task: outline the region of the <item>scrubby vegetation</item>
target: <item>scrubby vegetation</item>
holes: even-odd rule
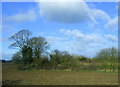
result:
[[[14,35],[10,37],[10,41],[11,40],[14,42],[9,46],[13,48],[19,49],[19,51],[14,54],[12,58],[12,62],[18,64],[20,64],[19,65],[18,69],[23,70],[29,70],[33,69],[42,70],[68,70],[73,71],[71,70],[82,71],[118,71],[118,51],[116,48],[112,47],[113,48],[108,48],[104,49],[97,53],[95,57],[91,58],[88,58],[84,56],[77,56],[69,54],[69,52],[65,51],[54,50],[51,52],[46,52],[49,50],[50,46],[44,37],[31,37],[31,32],[27,30],[22,30],[20,31]]]

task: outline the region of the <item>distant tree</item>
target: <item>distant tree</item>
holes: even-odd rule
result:
[[[111,61],[112,63],[112,61],[117,59],[118,57],[118,50],[116,48],[112,47],[113,48],[109,48],[103,49],[99,52],[97,54],[95,58],[99,59],[100,57],[101,60],[104,59],[102,60],[106,59],[110,62]]]
[[[48,43],[45,38],[41,37],[34,37],[30,39],[30,45],[33,51],[35,57],[37,58],[41,58],[43,53],[46,52],[46,51],[49,47]]]
[[[12,59],[14,63],[21,63],[22,61],[23,56],[22,58],[22,53],[23,52],[19,51],[17,52],[14,54],[13,53]]]
[[[24,64],[28,63],[28,60],[26,63],[26,59],[27,60],[29,59],[27,58],[32,58],[32,53],[29,52],[32,52],[31,47],[30,49],[29,41],[31,34],[32,33],[28,30],[22,30],[18,32],[14,34],[14,35],[9,38],[11,41],[15,41],[9,46],[12,48],[13,48],[21,50]],[[30,60],[31,60],[32,59],[30,59]]]
[[[111,56],[110,54],[111,58],[111,59],[116,60],[117,63],[118,61],[118,50],[117,49],[112,47],[112,48],[109,49]]]
[[[2,60],[2,63],[6,63],[7,61],[6,60]]]
[[[107,67],[109,64],[110,68],[113,68],[111,69],[115,70],[116,63],[118,62],[118,50],[116,48],[112,47],[113,48],[109,48],[103,49],[99,52],[97,54],[95,58],[96,62],[100,62],[104,64],[105,70],[105,72]]]

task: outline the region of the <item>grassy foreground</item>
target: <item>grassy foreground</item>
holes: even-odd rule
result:
[[[108,72],[88,72],[72,71],[45,71],[35,70],[27,71],[17,70],[16,65],[7,64],[3,64],[2,68],[4,69],[2,69],[3,75],[3,80],[2,78],[3,85],[117,85],[118,83],[118,73]]]

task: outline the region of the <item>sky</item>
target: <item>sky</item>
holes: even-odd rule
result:
[[[82,1],[84,2],[2,2],[2,30],[0,30],[1,33],[2,31],[2,38],[1,36],[0,41],[2,44],[2,51],[0,54],[2,54],[2,58],[8,60],[10,60],[13,54],[19,50],[15,49],[10,49],[9,46],[12,42],[8,40],[9,37],[13,35],[17,32],[23,29],[31,30],[33,38],[34,37],[41,36],[46,38],[46,39],[50,45],[50,47],[49,51],[51,51],[55,49],[57,49],[61,51],[67,51],[71,54],[77,55],[81,55],[89,57],[94,57],[98,51],[99,52],[102,49],[112,47],[118,47],[118,3],[116,2],[86,2]]]

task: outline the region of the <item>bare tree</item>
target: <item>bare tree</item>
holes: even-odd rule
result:
[[[25,64],[28,63],[29,59],[30,61],[32,57],[32,50],[29,45],[29,41],[31,34],[32,33],[28,30],[22,30],[16,33],[8,39],[14,42],[10,45],[11,48],[15,48],[16,50],[16,48],[21,50],[23,59],[23,61]],[[24,62],[24,60],[25,60],[25,61]]]
[[[29,45],[29,41],[31,34],[32,33],[28,30],[22,30],[16,33],[12,36],[9,38],[9,40],[14,41],[10,46],[10,47],[15,48],[20,48],[21,49],[25,47],[23,46],[28,46]]]

